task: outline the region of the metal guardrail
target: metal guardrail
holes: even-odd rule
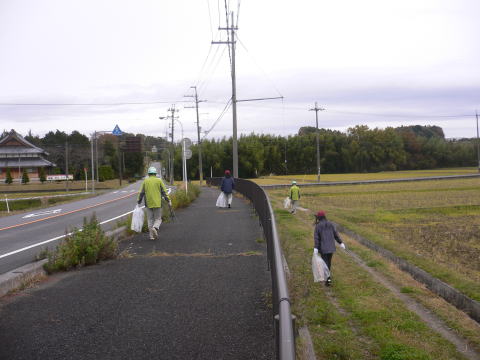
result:
[[[267,256],[271,271],[272,289],[272,299],[275,329],[275,336],[276,358],[282,360],[295,360],[295,346],[294,323],[291,311],[290,301],[286,278],[282,258],[282,252],[274,215],[269,199],[265,192],[260,186],[253,182],[245,179],[235,179],[235,190],[239,192],[251,201],[258,215],[267,243]],[[221,178],[208,178],[206,181],[209,186],[219,186],[221,182]]]

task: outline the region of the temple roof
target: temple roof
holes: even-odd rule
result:
[[[5,168],[10,167],[8,168],[22,167],[20,168],[33,167],[46,167],[55,166],[55,164],[45,159],[41,158],[34,158],[20,159],[11,158],[7,159],[0,159],[0,167]]]
[[[5,137],[0,140],[0,153],[6,153],[10,154],[15,153],[33,153],[44,154],[48,155],[48,153],[42,149],[34,145],[25,139],[13,129]]]

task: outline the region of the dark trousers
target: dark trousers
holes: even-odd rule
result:
[[[322,254],[321,252],[321,257],[325,262],[329,270],[331,269],[331,262],[333,255],[333,253]]]

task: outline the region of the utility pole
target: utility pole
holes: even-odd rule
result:
[[[173,186],[174,180],[174,132],[175,112],[179,112],[177,111],[179,110],[175,109],[175,104],[173,104],[171,108],[167,110],[171,112],[171,118],[172,122],[171,126],[172,130],[171,135],[171,146],[172,150],[170,154],[171,158],[170,167],[170,182]]]
[[[67,192],[69,191],[69,187],[68,170],[68,139],[67,137],[65,144],[65,158],[66,176],[66,190]]]
[[[316,115],[316,142],[317,162],[317,182],[320,182],[321,169],[320,168],[320,157],[319,138],[318,119],[318,111],[322,111],[326,109],[322,108],[318,108],[317,102],[315,102],[315,107],[311,109],[308,110],[311,111],[315,111]]]
[[[187,97],[194,97],[195,99],[195,104],[197,120],[197,129],[198,145],[199,167],[199,181],[201,187],[203,183],[203,173],[202,156],[201,141],[200,134],[199,115],[199,109],[198,105],[201,101],[202,102],[206,100],[198,100],[197,87],[195,86],[191,86],[195,91],[195,95],[184,95]],[[187,106],[184,108],[193,108],[191,107],[187,107]]]
[[[91,172],[92,178],[91,176],[92,186],[92,192],[95,193],[95,181],[94,158],[94,138],[92,134],[91,143]],[[95,133],[95,138],[96,136],[96,131]]]
[[[237,110],[236,87],[235,60],[235,31],[239,29],[234,26],[234,12],[231,12],[231,25],[224,28],[218,28],[219,30],[223,30],[230,31],[230,40],[226,41],[212,42],[212,44],[224,44],[231,45],[231,66],[232,88],[232,99],[233,129],[232,144],[233,146],[232,150],[233,156],[233,177],[238,179],[238,155],[237,132]]]
[[[478,114],[477,109],[476,112],[476,118],[477,136],[477,151],[478,169],[479,174],[480,172],[480,148],[479,131]]]

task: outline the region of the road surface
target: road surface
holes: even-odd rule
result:
[[[95,213],[100,223],[107,222],[101,225],[106,231],[116,224],[115,219],[133,210],[135,205],[136,197],[141,182],[137,182],[119,190],[112,191],[98,196],[69,203],[61,204],[55,206],[0,218],[0,275],[31,262],[44,248],[54,248],[63,236],[74,228],[81,228],[84,218],[89,218]]]

